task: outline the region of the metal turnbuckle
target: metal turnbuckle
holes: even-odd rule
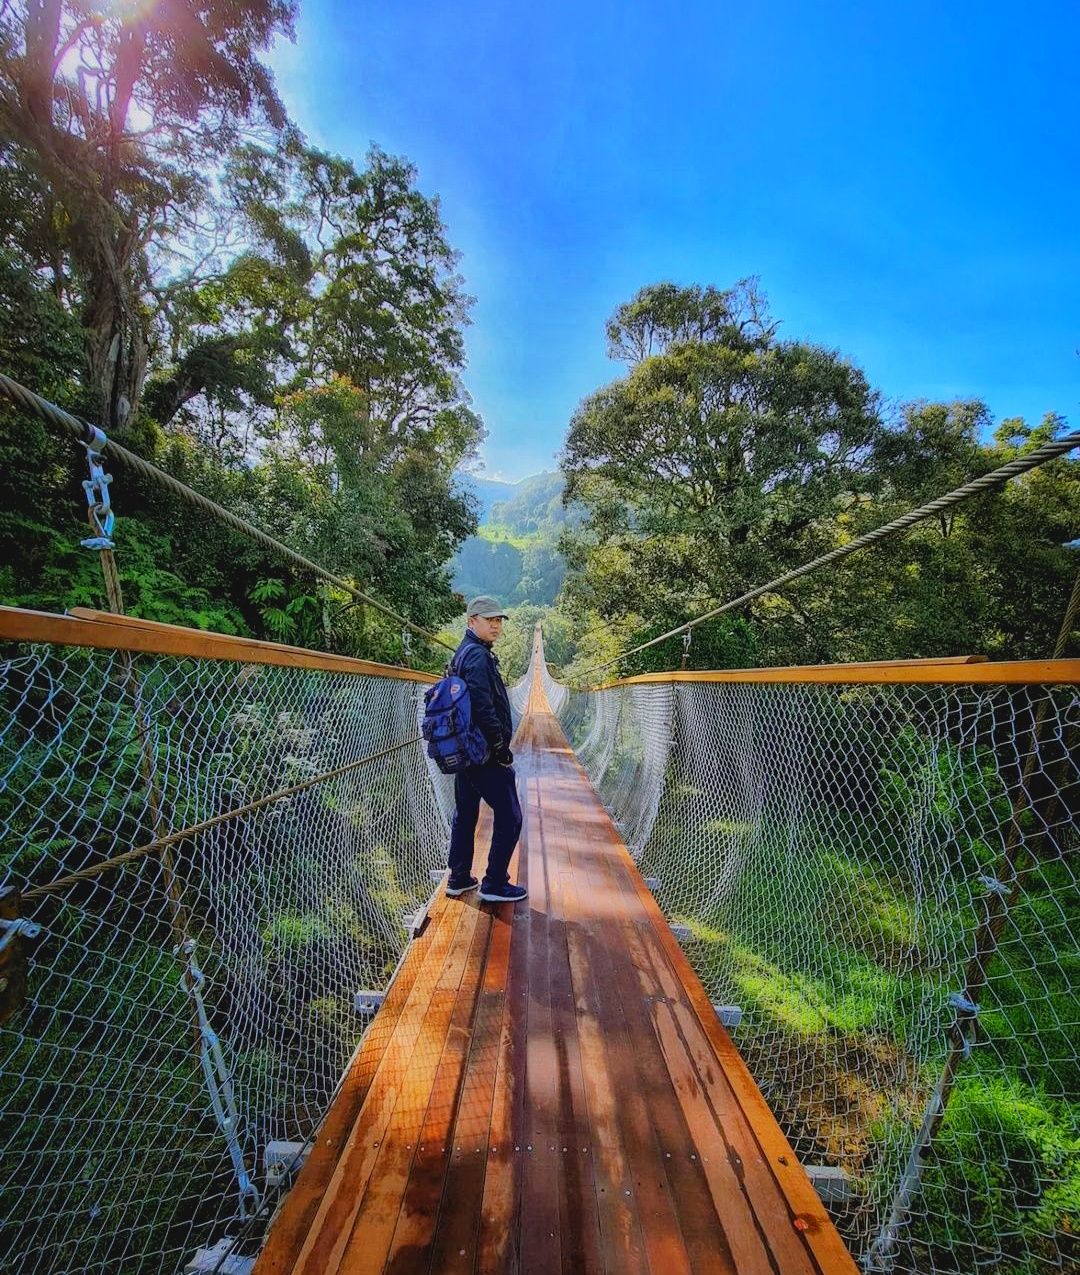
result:
[[[113,536],[115,525],[115,514],[112,508],[109,491],[112,475],[104,471],[103,456],[108,440],[101,428],[85,423],[90,440],[83,444],[86,450],[90,478],[82,482],[89,508],[89,520],[95,534],[80,541],[82,546],[96,550],[111,549],[115,547]]]
[[[194,941],[188,938],[176,951],[186,961],[181,975],[184,986],[195,1004],[200,1037],[200,1058],[214,1115],[225,1138],[237,1181],[239,1196],[239,1219],[246,1220],[261,1208],[261,1198],[245,1163],[239,1139],[239,1119],[233,1087],[218,1036],[209,1023],[202,994],[206,979],[194,958]]]

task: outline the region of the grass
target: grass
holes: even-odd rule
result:
[[[856,1204],[835,1218],[857,1258],[865,1252],[892,1197],[946,1049],[950,993],[958,989],[983,905],[967,891],[962,874],[920,882],[912,851],[862,814],[815,806],[797,827],[764,814],[757,824],[703,810],[708,798],[691,784],[671,784],[639,866],[644,874],[661,877],[664,910],[692,928],[687,951],[713,999],[743,1006],[743,1025],[732,1034],[801,1158],[847,1167],[859,1191]],[[992,963],[973,1057],[964,1064],[929,1160],[896,1271],[958,1275],[978,1269],[1008,1275],[1080,1268],[1080,1020],[1075,989],[1080,968],[1080,907],[1073,866],[1053,856],[1030,874]],[[985,828],[979,827],[977,858],[985,854]],[[723,890],[724,865],[738,865]]]

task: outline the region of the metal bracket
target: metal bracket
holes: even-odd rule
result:
[[[409,935],[410,939],[415,939],[421,932],[428,917],[428,905],[426,903],[414,912],[406,912],[402,918],[402,922]]]
[[[21,897],[18,891],[11,887],[0,888],[0,1024],[5,1023],[23,1004],[26,994],[28,960],[26,950],[26,942],[38,938],[43,931],[40,925],[20,916]]]
[[[306,1160],[312,1144],[292,1141],[270,1141],[264,1150],[264,1164],[267,1190],[276,1190],[287,1185],[291,1176],[298,1172]]]
[[[374,1015],[381,1006],[385,998],[385,992],[369,990],[359,990],[354,995],[354,1006],[356,1014],[367,1017]]]
[[[24,918],[7,919],[0,916],[0,953],[19,936],[29,940],[35,939],[40,935],[42,928],[39,924]]]
[[[822,1203],[827,1206],[840,1206],[850,1203],[855,1193],[850,1175],[842,1167],[827,1165],[804,1165],[805,1171]]]
[[[743,1017],[743,1011],[741,1006],[714,1002],[713,1007],[722,1025],[726,1028],[735,1028],[740,1025]]]
[[[237,1255],[232,1251],[238,1240],[231,1236],[225,1236],[211,1247],[198,1250],[183,1268],[183,1275],[250,1275],[256,1258]]]

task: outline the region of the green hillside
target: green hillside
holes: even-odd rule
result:
[[[511,607],[525,604],[552,606],[565,579],[565,564],[557,545],[564,526],[580,523],[580,513],[563,508],[564,479],[559,472],[544,472],[512,485],[509,496],[493,503],[486,515],[482,504],[478,534],[464,541],[452,563],[453,587],[466,596],[490,592]],[[485,480],[472,480],[477,486]]]

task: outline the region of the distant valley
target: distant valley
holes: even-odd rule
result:
[[[527,604],[547,606],[553,604],[565,578],[565,564],[558,550],[559,535],[568,521],[579,517],[575,509],[565,510],[562,501],[564,478],[557,470],[534,475],[514,484],[464,475],[461,482],[479,501],[480,523],[478,534],[464,541],[451,564],[453,587],[467,597],[479,593],[492,593],[508,606]]]

